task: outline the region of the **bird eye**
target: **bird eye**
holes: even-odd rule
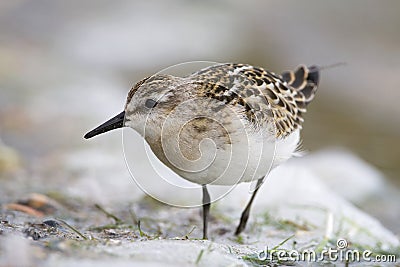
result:
[[[157,104],[157,102],[155,100],[151,99],[147,99],[145,103],[145,107],[150,108],[154,108]]]

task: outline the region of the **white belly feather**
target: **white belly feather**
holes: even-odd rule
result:
[[[253,181],[264,177],[272,169],[292,157],[297,148],[299,140],[299,130],[297,130],[284,139],[277,139],[256,134],[249,136],[246,141],[234,142],[221,148],[216,149],[216,145],[210,140],[201,143],[200,148],[202,155],[200,159],[189,167],[185,168],[177,168],[170,166],[176,172],[184,178],[192,182],[200,184],[231,185],[238,183]]]

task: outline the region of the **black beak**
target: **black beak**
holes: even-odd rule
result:
[[[91,138],[95,136],[118,128],[122,128],[124,123],[125,113],[125,111],[124,111],[110,119],[96,128],[89,132],[84,135],[84,138],[87,139]]]

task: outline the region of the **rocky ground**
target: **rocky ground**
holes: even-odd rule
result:
[[[294,265],[290,259],[273,257],[264,259],[261,251],[267,251],[272,255],[274,251],[299,251],[314,250],[317,256],[326,248],[337,249],[343,241],[346,245],[341,251],[371,251],[371,259],[377,255],[399,258],[400,244],[398,238],[374,218],[357,208],[351,201],[363,202],[387,190],[386,185],[376,171],[353,155],[343,151],[324,151],[293,160],[273,171],[260,191],[247,231],[238,237],[233,235],[233,230],[238,222],[240,213],[248,198],[248,185],[240,185],[226,197],[215,203],[211,211],[210,240],[201,240],[202,228],[199,208],[175,208],[160,203],[142,193],[128,176],[118,177],[123,166],[114,166],[115,173],[104,167],[103,176],[96,180],[96,174],[90,177],[78,170],[82,166],[60,159],[54,171],[37,171],[34,176],[21,169],[15,170],[13,157],[7,157],[11,161],[1,163],[9,169],[2,175],[1,200],[0,244],[1,266],[67,266],[73,264],[79,266],[105,266],[111,264],[118,266],[137,264],[148,266],[191,265],[245,266],[250,265]],[[346,199],[345,193],[339,194],[332,185],[328,185],[324,179],[341,174],[338,178],[349,181],[361,173],[363,178],[362,183],[354,179],[345,186],[357,188],[357,195],[352,194],[353,199]],[[318,263],[338,262],[326,257]],[[102,184],[102,179],[114,180],[114,184]],[[67,176],[63,179],[55,179],[57,172]],[[74,152],[75,162],[85,162],[84,158],[79,160]],[[306,265],[307,261],[299,261],[294,264]],[[8,153],[16,153],[9,149],[2,149]],[[368,264],[365,258],[360,265]],[[325,165],[327,161],[333,164],[329,167]],[[175,192],[164,192],[171,195]],[[114,198],[113,193],[120,196]]]

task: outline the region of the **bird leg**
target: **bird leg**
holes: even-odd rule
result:
[[[245,229],[249,216],[252,203],[257,193],[263,182],[263,178],[262,178],[257,181],[256,188],[253,193],[246,207],[242,213],[241,217],[240,222],[235,232],[235,235],[238,235]]]
[[[203,207],[203,239],[208,239],[207,235],[208,227],[208,222],[210,206],[210,196],[207,189],[206,185],[204,185],[202,186],[203,192],[203,199],[202,203]]]

